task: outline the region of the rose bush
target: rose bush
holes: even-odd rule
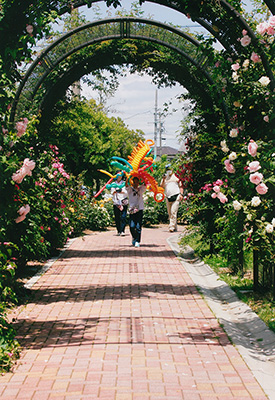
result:
[[[216,153],[216,160],[224,164],[224,170],[217,174],[217,170],[213,164],[214,177],[226,183],[223,187],[214,183],[214,180],[207,180],[207,173],[202,176],[200,189],[190,181],[188,189],[193,195],[187,198],[189,213],[189,220],[196,226],[203,230],[203,234],[215,242],[216,250],[222,251],[228,257],[233,258],[233,269],[243,269],[239,262],[243,257],[242,251],[252,250],[259,253],[258,262],[265,268],[270,271],[274,262],[274,232],[272,223],[275,212],[274,206],[275,190],[274,168],[275,164],[275,143],[273,135],[274,121],[274,91],[270,88],[271,82],[263,67],[261,58],[253,47],[247,32],[243,32],[243,36],[240,40],[244,50],[244,54],[235,59],[223,52],[214,55],[215,65],[214,72],[229,105],[230,121],[231,125],[227,133],[223,126],[216,127],[224,137],[219,141],[220,153]],[[187,158],[195,166],[201,168],[203,164],[199,154],[197,144],[204,139],[207,143],[215,131],[207,133],[201,131],[200,125],[196,123],[196,136],[189,138],[189,144]],[[274,16],[255,30],[265,37],[259,37],[264,51],[272,64],[272,45],[274,38],[273,26]],[[212,210],[212,222],[208,219],[203,227],[201,213],[213,206],[213,198],[216,202],[216,210]],[[209,158],[212,149],[205,152],[205,158]]]

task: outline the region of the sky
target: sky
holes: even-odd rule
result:
[[[139,129],[143,131],[145,135],[145,139],[154,139],[156,97],[157,95],[157,109],[159,113],[163,108],[164,103],[172,102],[170,109],[171,113],[162,120],[164,130],[162,136],[166,140],[161,140],[162,146],[169,146],[178,149],[182,148],[182,144],[178,138],[181,128],[181,122],[187,112],[182,111],[183,104],[178,102],[177,98],[180,94],[185,92],[184,88],[178,84],[172,88],[168,87],[158,88],[151,82],[151,78],[147,75],[129,74],[125,77],[119,78],[120,85],[114,96],[108,100],[106,106],[109,109],[108,116],[120,117],[130,129]],[[187,27],[192,32],[197,32],[209,35],[200,25],[195,25],[194,22],[176,11],[154,3],[146,2],[141,6],[141,10],[144,11],[143,18],[150,17],[157,21],[168,23],[170,22],[183,28]],[[122,8],[107,7],[105,2],[100,1],[90,8],[85,7],[81,7],[80,12],[83,13],[88,21],[115,16],[117,10],[131,10],[131,0],[121,0]],[[98,99],[97,93],[92,91],[88,86],[82,83],[82,95],[89,99],[90,98]],[[157,145],[161,144],[158,133],[157,141]],[[249,8],[250,1],[245,1]]]

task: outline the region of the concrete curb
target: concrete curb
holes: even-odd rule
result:
[[[220,280],[218,275],[206,264],[202,261],[194,257],[192,248],[187,246],[184,254],[180,256],[180,248],[179,243],[180,236],[179,234],[168,237],[167,242],[176,255],[195,284],[202,293],[208,305],[217,318],[227,334],[237,348],[239,352],[266,394],[270,400],[275,400],[275,333],[268,329],[265,323],[253,312],[249,306],[239,300],[234,291],[224,282]]]

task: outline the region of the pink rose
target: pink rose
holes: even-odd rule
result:
[[[243,36],[247,35],[248,32],[246,30],[242,30],[242,34]]]
[[[263,175],[261,173],[257,172],[256,172],[250,175],[250,181],[254,184],[258,185],[262,180],[263,179]]]
[[[224,161],[225,167],[228,173],[235,173],[235,169],[234,166],[230,163],[230,159],[229,161],[228,159]]]
[[[21,222],[25,219],[27,214],[28,214],[30,210],[30,206],[28,204],[24,206],[22,206],[18,211],[19,215],[20,216],[15,219],[16,224]]]
[[[12,175],[12,180],[17,183],[20,184],[22,182],[26,175],[25,171],[21,169],[16,172]]]
[[[23,165],[21,168],[21,169],[25,176],[28,175],[28,176],[32,176],[32,173],[30,169]]]
[[[270,16],[268,21],[269,25],[274,26],[275,26],[275,16]]]
[[[218,193],[219,191],[220,193],[220,187],[216,185],[216,186],[213,187],[214,192]]]
[[[217,196],[217,194],[215,193],[213,193],[212,192],[211,197],[215,199]]]
[[[35,167],[35,165],[36,165],[34,161],[30,160],[27,158],[26,158],[23,163],[22,169],[25,173],[25,175],[31,176],[32,174],[31,170],[32,171]]]
[[[239,70],[240,66],[240,64],[238,63],[234,63],[236,64],[232,64],[231,67],[232,70],[235,71]]]
[[[27,127],[28,121],[28,119],[26,118],[24,118],[23,121],[20,121],[16,123],[17,136],[20,137],[25,133]]]
[[[266,21],[264,22],[263,22],[259,24],[258,24],[256,29],[257,31],[260,35],[264,35],[265,34],[267,30],[269,25],[268,24]]]
[[[268,26],[267,30],[267,34],[270,35],[274,35],[275,31],[273,26]]]
[[[250,163],[249,164],[248,169],[250,173],[253,173],[259,170],[260,169],[261,169],[260,163],[258,161],[254,161]]]
[[[241,40],[241,45],[244,47],[248,46],[250,44],[251,40],[251,38],[247,35],[245,35]]]
[[[27,25],[26,28],[27,33],[31,35],[33,32],[33,26],[31,25]]]
[[[30,212],[30,206],[27,204],[26,206],[22,206],[18,211],[19,214],[21,215],[25,215]]]
[[[266,114],[263,118],[264,121],[268,123],[269,121],[269,116],[267,115]]]
[[[18,223],[22,222],[26,217],[26,216],[27,215],[23,214],[21,215],[15,219],[15,222]]]
[[[252,140],[251,140],[248,146],[248,152],[251,156],[255,157],[257,153],[258,146],[257,143]]]
[[[262,195],[267,193],[268,189],[268,188],[264,183],[260,183],[260,184],[256,186],[256,191],[260,194]]]
[[[220,191],[217,195],[217,197],[220,201],[220,202],[224,204],[226,202],[228,202],[228,198],[222,193]]]
[[[250,58],[254,63],[258,63],[261,62],[261,58],[257,53],[253,52],[252,53],[252,54]]]
[[[30,158],[26,158],[23,163],[24,166],[31,170],[33,170],[34,169],[36,164],[35,163],[34,161],[30,160],[28,159]]]

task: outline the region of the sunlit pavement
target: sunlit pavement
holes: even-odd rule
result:
[[[131,238],[128,229],[125,237],[116,236],[115,231],[92,233],[82,238],[77,238],[37,281],[32,288],[35,293],[31,303],[15,311],[18,338],[23,349],[20,359],[13,372],[0,377],[0,400],[96,399],[121,400],[154,400],[249,399],[258,400],[267,398],[254,376],[235,346],[230,341],[184,267],[167,242],[167,238],[178,235],[169,233],[167,226],[151,229],[143,228],[141,248],[131,246]]]

